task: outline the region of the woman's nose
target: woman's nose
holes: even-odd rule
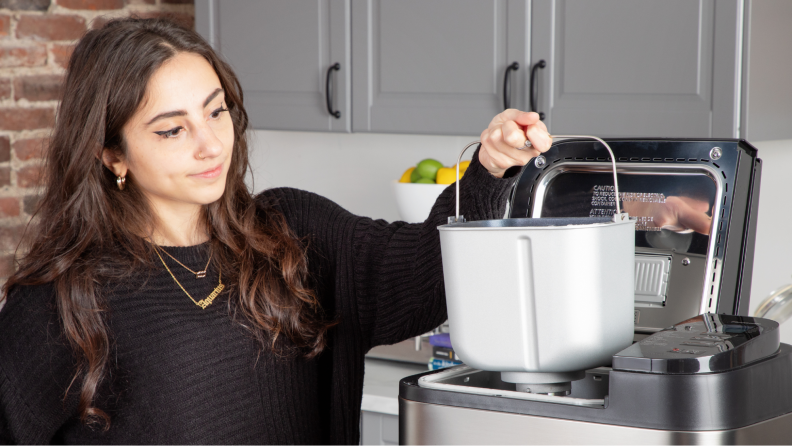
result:
[[[201,159],[214,158],[221,154],[223,147],[222,143],[211,127],[207,125],[203,125],[196,133],[198,145],[196,152],[196,158]]]

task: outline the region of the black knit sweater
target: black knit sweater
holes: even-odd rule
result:
[[[0,316],[0,442],[35,443],[358,443],[365,354],[373,346],[394,343],[431,330],[446,318],[438,226],[454,213],[454,187],[448,187],[438,199],[428,220],[422,224],[391,223],[355,216],[323,197],[293,189],[273,189],[256,198],[274,203],[298,238],[307,237],[309,270],[323,311],[341,322],[330,331],[327,349],[315,359],[283,359],[264,349],[229,314],[228,293],[223,293],[205,310],[194,305],[163,268],[125,283],[105,284],[109,309],[106,319],[113,338],[108,372],[95,403],[112,417],[111,426],[107,432],[80,424],[76,405],[79,380],[64,399],[75,370],[74,356],[63,334],[52,286],[18,287],[12,291]],[[495,179],[475,160],[462,180],[461,206],[468,220],[502,218],[510,180]],[[207,296],[217,284],[217,271],[210,269],[206,278],[198,280],[172,260],[165,258],[176,277],[197,300]],[[207,245],[168,249],[169,253],[194,270],[202,269],[208,257]]]

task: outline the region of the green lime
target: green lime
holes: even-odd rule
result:
[[[417,183],[420,178],[421,180],[421,176],[417,169],[414,168],[411,173],[410,176],[410,182],[412,183]]]
[[[427,184],[436,184],[435,181],[427,178],[421,178],[414,182],[416,183]]]
[[[418,163],[415,170],[419,173],[422,178],[430,179],[434,182],[437,176],[437,172],[440,168],[444,167],[442,163],[434,159],[425,159]]]

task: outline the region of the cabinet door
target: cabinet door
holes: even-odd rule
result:
[[[196,28],[232,66],[240,80],[244,93],[245,103],[252,127],[258,129],[336,131],[350,132],[350,85],[351,73],[349,43],[349,0],[196,0]],[[339,111],[338,119],[329,113],[326,97],[326,90],[328,69],[337,62],[341,69],[333,71],[329,81],[333,111]]]
[[[532,63],[546,60],[546,67],[537,71],[537,110],[546,113],[545,121],[553,134],[588,134],[611,137],[737,137],[739,129],[739,82],[742,20],[738,0],[588,0],[533,0],[532,29]]]
[[[518,62],[520,69],[511,72],[511,108],[523,107],[529,21],[526,0],[352,0],[353,102],[353,131],[462,135],[478,135],[489,123],[492,117],[504,109],[503,89],[506,66]]]
[[[395,415],[366,411],[361,411],[361,427],[360,432],[361,436],[360,440],[362,445],[395,445],[399,444],[399,417]]]

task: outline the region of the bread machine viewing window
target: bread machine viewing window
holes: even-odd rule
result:
[[[632,217],[636,217],[636,248],[648,248],[648,252],[676,252],[706,255],[719,186],[708,171],[702,170],[690,173],[662,172],[652,173],[633,171],[627,166],[619,176],[621,187],[620,200],[625,210]],[[539,196],[543,196],[543,204],[535,217],[590,217],[611,216],[615,211],[615,194],[609,172],[598,172],[591,167],[579,167],[555,170],[547,176],[543,195],[540,188]],[[679,221],[679,215],[684,215],[684,221]]]

